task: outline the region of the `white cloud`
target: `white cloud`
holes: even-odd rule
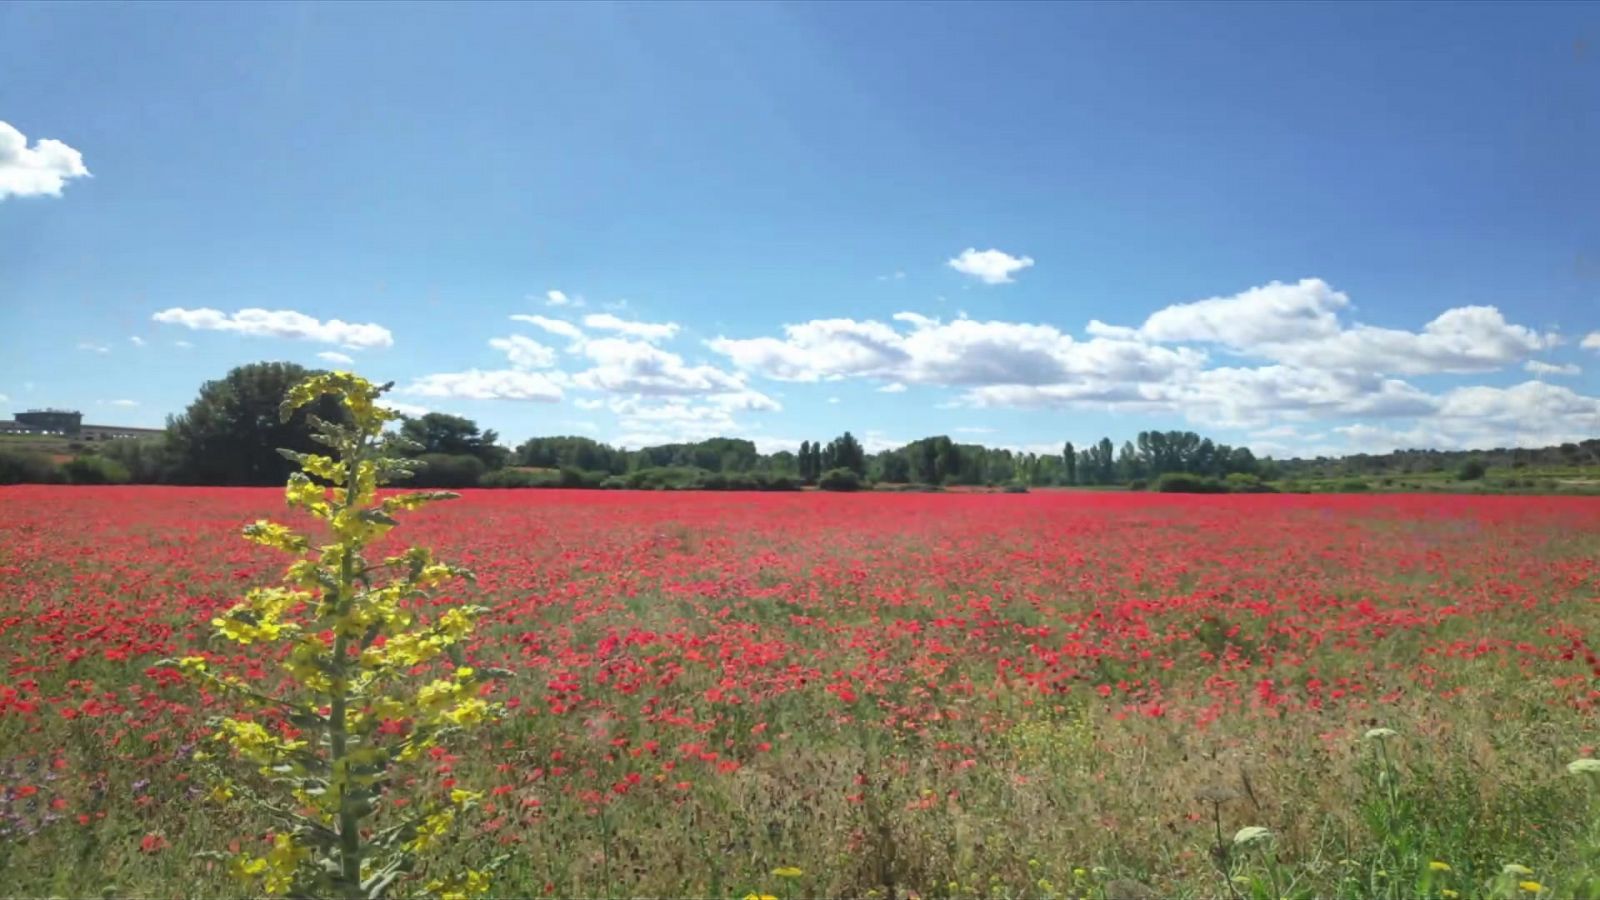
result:
[[[173,342],[173,345],[181,349],[191,349],[194,345],[188,341],[179,339]]]
[[[407,417],[418,418],[426,415],[432,411],[427,407],[385,398],[378,404]]]
[[[137,401],[129,399],[114,399],[116,400],[104,401],[109,405],[126,408],[131,407],[135,407],[139,405]]]
[[[584,336],[582,331],[575,325],[567,321],[538,315],[517,314],[510,317],[512,320],[531,324],[544,330],[549,333],[581,342]]]
[[[1140,341],[1097,338],[1080,342],[1050,325],[957,319],[947,323],[906,311],[892,318],[911,327],[908,333],[874,320],[828,319],[784,326],[784,338],[729,339],[721,336],[707,343],[710,348],[729,357],[737,367],[779,380],[812,381],[855,376],[882,378],[896,384],[977,385],[1036,385],[1136,379],[1162,380],[1181,370],[1199,368],[1206,355],[1195,349],[1159,347]]]
[[[494,370],[486,371],[474,369],[462,372],[429,374],[416,379],[403,389],[402,393],[421,396],[485,400],[498,399],[551,402],[558,402],[563,396],[562,387],[548,374],[515,370]]]
[[[143,347],[146,342],[142,337],[136,336],[130,336],[129,341],[135,346]]]
[[[100,354],[109,354],[111,348],[106,344],[90,341],[82,341],[77,344],[77,350],[92,352]]]
[[[906,277],[906,272],[898,270],[890,274],[886,274],[877,276],[877,281],[895,281],[904,280]]]
[[[637,394],[661,396],[726,394],[764,396],[748,389],[742,377],[708,365],[687,365],[680,355],[656,347],[649,343],[618,338],[603,338],[587,342],[581,350],[596,365],[573,376],[575,385],[591,390],[622,394]]]
[[[1600,331],[1594,331],[1589,333],[1581,340],[1580,345],[1581,349],[1596,350],[1600,350]]]
[[[79,151],[58,140],[40,138],[30,149],[26,135],[5,121],[0,121],[0,201],[12,196],[60,196],[67,180],[90,176]]]
[[[323,351],[316,354],[317,358],[327,362],[342,365],[350,365],[354,362],[353,358],[343,353],[335,351]]]
[[[675,323],[652,323],[624,320],[611,313],[596,313],[587,315],[583,319],[584,325],[589,328],[609,331],[651,342],[670,339],[676,335],[681,327]]]
[[[831,396],[826,399],[827,404],[837,404],[841,403],[841,398],[837,396]]]
[[[559,290],[552,289],[546,292],[546,304],[553,307],[584,307],[585,301],[580,297],[572,297]]]
[[[1335,335],[1340,329],[1336,311],[1349,306],[1348,296],[1332,289],[1324,280],[1311,278],[1291,285],[1275,281],[1228,297],[1219,297],[1169,306],[1151,315],[1139,330],[1144,337],[1160,342],[1209,342],[1243,350],[1260,346]],[[1102,323],[1091,323],[1091,328],[1116,328]]]
[[[194,330],[224,331],[254,336],[300,339],[339,345],[351,349],[365,349],[393,346],[392,332],[380,325],[347,323],[337,319],[322,321],[300,312],[288,310],[243,309],[230,315],[211,308],[187,309],[175,307],[155,313],[153,321],[181,325]]]
[[[1523,365],[1526,371],[1537,376],[1575,376],[1581,373],[1581,368],[1575,364],[1552,364],[1537,360],[1529,360]]]
[[[1356,423],[1332,429],[1346,438],[1350,449],[1377,452],[1410,448],[1466,449],[1504,447],[1538,447],[1590,439],[1600,432],[1600,398],[1581,395],[1566,387],[1530,380],[1510,387],[1468,386],[1443,393],[1436,414],[1420,418],[1409,428],[1392,428]]]
[[[996,249],[981,251],[969,247],[958,256],[947,261],[947,265],[957,271],[974,277],[987,284],[993,285],[1013,282],[1012,274],[1034,265],[1032,257],[1016,257]]]
[[[0,394],[0,403],[9,402],[10,398],[4,394]]]
[[[1349,298],[1320,279],[1308,278],[1293,284],[1274,282],[1236,294],[1166,307],[1149,316],[1137,334],[1160,343],[1207,343],[1220,345],[1238,353],[1305,368],[1344,369],[1399,374],[1464,373],[1490,371],[1516,363],[1535,351],[1556,345],[1558,337],[1508,322],[1495,306],[1466,306],[1446,310],[1417,332],[1341,322],[1338,314],[1350,306]],[[1124,328],[1091,321],[1090,332],[1105,335],[1125,332]]]
[[[905,384],[898,382],[891,382],[876,389],[878,393],[904,393],[907,389]]]
[[[554,350],[523,335],[513,335],[508,337],[490,339],[489,344],[492,348],[505,352],[513,368],[524,370],[550,368],[556,365],[556,354]]]

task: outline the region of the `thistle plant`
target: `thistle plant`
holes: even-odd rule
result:
[[[427,549],[413,547],[374,563],[365,552],[397,524],[395,514],[458,495],[434,491],[377,496],[378,487],[412,475],[411,462],[392,456],[398,439],[384,434],[384,425],[399,416],[376,402],[389,385],[377,386],[349,372],[314,375],[291,389],[279,412],[284,418],[323,395],[334,395],[346,414],[343,424],[310,417],[314,440],[330,449],[329,455],[280,451],[301,468],[287,479],[287,503],[321,523],[329,539],[323,544],[282,524],[261,520],[243,529],[247,540],[293,555],[280,586],[256,588],[212,623],[219,636],[279,662],[289,675],[279,692],[212,669],[201,655],[174,661],[178,668],[239,709],[211,721],[216,752],[196,753],[217,778],[213,798],[245,804],[274,823],[273,845],[264,855],[224,854],[230,872],[257,892],[278,895],[379,898],[401,890],[460,897],[488,892],[488,874],[471,870],[429,880],[413,877],[423,856],[447,838],[461,810],[476,803],[478,794],[458,788],[434,801],[415,797],[396,803],[403,768],[454,734],[496,716],[499,708],[483,698],[490,673],[463,666],[460,650],[482,608],[456,605],[424,621],[404,602],[451,580],[472,578],[463,568],[436,561]]]

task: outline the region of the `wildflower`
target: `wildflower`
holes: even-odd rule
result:
[[[1435,860],[1429,862],[1428,867],[1431,871],[1440,872],[1448,872],[1452,870],[1452,867],[1448,864],[1441,861]]]
[[[767,894],[759,894],[755,892],[749,892],[742,900],[779,900],[775,895]]]
[[[1363,737],[1367,740],[1379,740],[1397,736],[1398,732],[1392,729],[1384,727],[1379,727],[1368,730]]]
[[[1567,767],[1570,774],[1600,774],[1600,759],[1588,758],[1582,758],[1569,763]]]
[[[1537,894],[1543,890],[1542,884],[1536,881],[1530,880],[1523,880],[1518,883],[1518,887],[1525,892]]]
[[[772,875],[776,877],[791,879],[800,877],[803,873],[800,868],[792,866],[784,866],[772,870]]]
[[[1441,889],[1440,893],[1442,900],[1459,900],[1460,896],[1459,892],[1447,888]]]
[[[1506,863],[1502,869],[1502,874],[1509,876],[1530,876],[1534,875],[1533,870],[1525,866],[1514,863]]]

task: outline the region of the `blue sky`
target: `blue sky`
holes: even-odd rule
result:
[[[935,433],[1036,450],[1152,428],[1191,428],[1271,453],[1522,444],[1600,437],[1600,6],[1582,5],[505,4],[473,5],[0,4],[0,397],[0,411],[47,405],[82,408],[91,420],[155,425],[234,364],[270,358],[353,368],[398,383],[396,402],[471,416],[509,438],[575,432],[630,444],[737,433],[773,449],[851,429],[877,447]]]

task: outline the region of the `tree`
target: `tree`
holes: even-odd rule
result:
[[[279,448],[305,453],[321,452],[312,438],[308,417],[313,415],[330,422],[343,422],[344,412],[336,398],[322,397],[280,422],[277,408],[290,388],[313,373],[291,362],[265,362],[236,367],[221,380],[207,381],[184,413],[168,418],[167,439],[176,482],[219,485],[266,485],[284,482],[295,466],[277,452]]]
[[[858,476],[864,476],[866,472],[865,451],[859,442],[848,430],[844,434],[830,442],[822,452],[819,469],[826,470],[842,468],[851,470]]]
[[[1063,462],[1065,474],[1065,480],[1068,485],[1077,484],[1077,455],[1073,444],[1069,441],[1064,444],[1063,455]]]
[[[441,413],[429,413],[420,417],[406,419],[401,426],[401,436],[420,445],[410,453],[416,456],[427,454],[463,455],[475,457],[487,468],[498,468],[504,465],[508,453],[496,445],[498,436],[494,430],[480,431],[479,427],[472,419]]]

